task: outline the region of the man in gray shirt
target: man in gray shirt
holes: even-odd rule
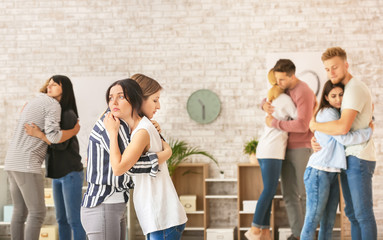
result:
[[[24,125],[34,123],[43,131],[51,143],[59,143],[67,140],[78,133],[80,128],[78,122],[72,130],[60,130],[61,108],[59,102],[45,94],[40,95],[27,103],[22,111],[12,138],[10,142],[5,161],[5,170],[7,171],[10,184],[10,191],[14,207],[11,225],[11,233],[12,239],[22,240],[26,237],[32,240],[39,240],[40,230],[45,217],[44,184],[44,178],[41,166],[45,158],[47,151],[47,143],[38,138],[30,136],[25,132]],[[24,224],[28,216],[26,225]]]

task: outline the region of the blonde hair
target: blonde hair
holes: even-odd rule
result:
[[[282,93],[284,92],[284,90],[280,88],[277,84],[277,82],[274,74],[274,70],[272,69],[271,69],[268,74],[268,79],[271,85],[273,85],[271,89],[269,89],[267,96],[268,101],[272,102],[274,100]]]
[[[322,55],[321,60],[324,61],[325,61],[337,56],[344,60],[347,60],[347,55],[344,49],[343,49],[339,47],[331,47],[333,48],[328,48]]]
[[[143,93],[143,97],[145,100],[150,96],[161,90],[162,90],[162,86],[155,80],[145,75],[138,73],[131,76],[131,79],[135,80],[139,85],[141,88]]]
[[[50,77],[40,89],[40,92],[43,93],[47,93],[47,89],[50,81],[51,79]]]

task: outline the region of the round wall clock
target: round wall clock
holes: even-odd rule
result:
[[[220,112],[221,108],[221,104],[218,95],[213,92],[207,89],[200,89],[191,94],[187,102],[187,110],[190,118],[197,122],[202,124],[206,124],[211,122],[215,120],[218,116]]]

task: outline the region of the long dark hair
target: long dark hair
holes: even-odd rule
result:
[[[55,75],[48,79],[48,80],[46,84],[42,87],[40,91],[44,93],[47,93],[47,87],[49,83],[50,80],[52,80],[56,83],[62,86],[62,94],[60,102],[62,113],[65,111],[69,110],[73,110],[77,117],[79,117],[78,114],[76,102],[72,83],[70,79],[66,76],[62,75]]]
[[[338,87],[344,90],[344,85],[341,83],[334,84],[330,81],[332,80],[328,80],[325,84],[323,88],[323,90],[322,95],[320,100],[320,104],[315,114],[315,117],[317,114],[321,109],[328,108],[332,107],[328,101],[327,102],[326,96],[328,97],[329,94],[331,90]]]
[[[119,80],[111,84],[107,90],[106,95],[106,101],[108,105],[109,103],[109,97],[111,88],[117,85],[121,86],[124,94],[125,99],[129,102],[132,107],[133,111],[132,110],[131,116],[133,116],[134,109],[141,118],[143,115],[141,108],[143,100],[143,94],[141,88],[137,82],[132,79],[128,78],[127,79]]]

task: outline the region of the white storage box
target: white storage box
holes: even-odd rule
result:
[[[243,212],[250,213],[254,213],[256,208],[257,202],[256,200],[244,200],[243,203]]]
[[[13,205],[4,205],[3,208],[3,221],[6,222],[11,222],[12,215],[13,211]]]
[[[195,212],[196,210],[196,195],[181,195],[180,197],[180,201],[183,206],[184,206],[185,212],[189,213],[191,212]]]
[[[291,229],[287,228],[280,228],[278,229],[279,233],[279,240],[287,240],[290,235],[292,234]]]
[[[46,225],[41,228],[39,240],[58,240],[58,227],[54,225]]]
[[[234,228],[209,228],[206,230],[207,236],[207,240],[233,240],[234,238]]]
[[[48,207],[50,204],[50,206],[54,205],[53,195],[53,191],[52,188],[45,188],[44,191],[44,195],[45,203]]]

